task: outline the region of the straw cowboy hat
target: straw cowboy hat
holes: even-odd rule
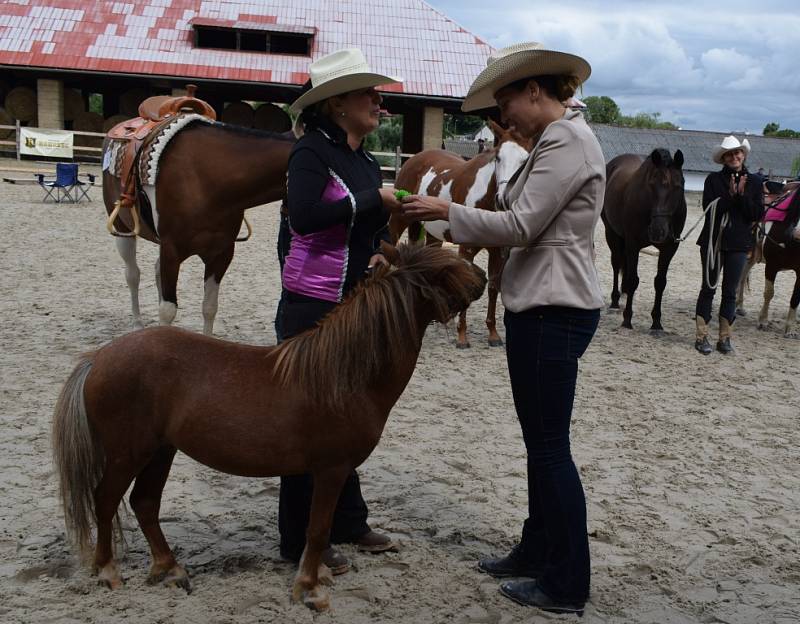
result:
[[[487,61],[487,66],[474,80],[462,105],[462,110],[466,112],[496,106],[494,95],[501,88],[523,78],[545,75],[567,75],[576,76],[582,84],[587,80],[591,72],[591,68],[588,62],[582,58],[572,54],[546,49],[543,44],[535,42],[527,42],[500,49],[491,54]]]
[[[309,67],[309,74],[312,88],[296,99],[290,106],[290,111],[297,113],[309,106],[333,96],[361,89],[402,82],[402,78],[388,76],[372,72],[361,50],[357,48],[347,48],[322,57],[311,63]]]
[[[745,154],[745,158],[749,155],[751,148],[748,140],[744,139],[741,143],[734,135],[730,135],[725,137],[719,146],[715,148],[712,157],[713,161],[719,164],[723,164],[723,157],[726,152],[739,149],[743,150]]]

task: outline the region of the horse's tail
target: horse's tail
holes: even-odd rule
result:
[[[67,532],[84,554],[90,547],[91,525],[95,518],[94,491],[102,476],[105,463],[105,454],[99,440],[92,430],[87,417],[84,396],[84,385],[93,363],[94,354],[84,354],[62,388],[55,408],[52,432],[54,463],[59,476],[61,497]]]

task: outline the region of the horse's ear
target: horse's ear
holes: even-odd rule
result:
[[[662,166],[662,157],[659,149],[654,149],[651,154],[650,158],[654,166],[658,167]]]
[[[673,158],[673,162],[677,169],[681,169],[684,163],[684,156],[681,150],[679,148],[675,153]]]
[[[488,122],[489,126],[494,135],[495,141],[494,140],[495,146],[499,141],[499,140],[506,131],[505,129],[492,119],[489,117]]]
[[[381,251],[388,262],[392,265],[397,265],[399,258],[399,253],[396,247],[387,242],[382,240],[380,245]]]

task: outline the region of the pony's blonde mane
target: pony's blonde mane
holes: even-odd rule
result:
[[[337,409],[352,404],[353,398],[389,373],[393,358],[410,348],[418,348],[424,328],[419,325],[430,320],[419,316],[420,307],[427,305],[434,320],[444,322],[455,314],[456,303],[467,305],[480,280],[469,265],[453,253],[440,248],[398,245],[396,265],[390,268],[379,264],[372,276],[366,279],[314,329],[286,341],[276,347],[275,369],[283,385],[298,384],[312,401]]]

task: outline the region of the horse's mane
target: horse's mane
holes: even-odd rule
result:
[[[423,299],[431,306],[436,320],[444,322],[452,316],[452,300],[469,302],[469,295],[477,280],[470,266],[451,252],[440,248],[399,245],[397,249],[399,257],[394,267],[377,266],[373,275],[365,280],[315,328],[286,341],[276,347],[275,367],[283,385],[296,384],[315,402],[335,408],[354,407],[353,399],[388,373],[393,360],[421,336],[421,329],[416,311]]]
[[[259,138],[269,138],[289,142],[296,142],[297,139],[291,131],[281,133],[240,126],[217,121],[214,121],[211,125],[227,132],[244,136],[249,136]]]

